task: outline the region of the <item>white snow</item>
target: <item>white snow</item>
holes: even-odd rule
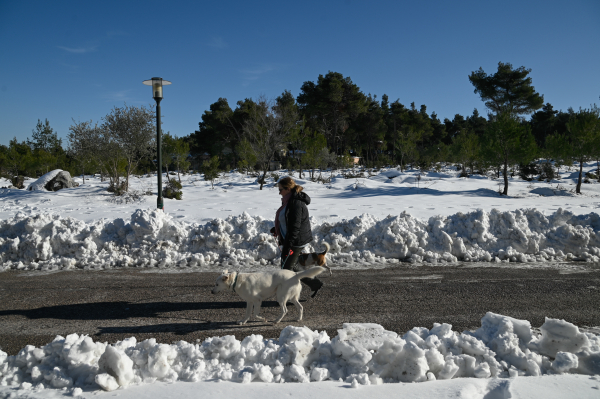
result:
[[[512,181],[509,190],[513,197],[501,197],[493,189],[499,183],[488,177],[456,178],[449,172],[424,174],[418,180],[416,171],[402,173],[391,168],[367,179],[344,179],[341,174],[334,175],[331,184],[320,184],[298,179],[312,198],[310,209],[315,240],[311,249],[321,249],[323,240],[331,245],[331,258],[336,267],[359,268],[376,263],[383,264],[401,261],[440,264],[462,261],[496,262],[600,261],[600,217],[594,211],[599,203],[600,184],[584,184],[582,196],[553,188],[556,183]],[[105,191],[107,183],[93,177],[80,187],[54,192],[40,191],[2,190],[0,233],[0,269],[56,270],[74,268],[93,269],[130,266],[141,267],[218,269],[223,265],[245,268],[271,267],[278,257],[278,248],[269,233],[280,200],[272,179],[261,192],[254,178],[232,172],[220,180],[214,190],[198,175],[184,175],[183,201],[166,200],[166,212],[155,210],[153,195],[127,204],[131,197],[115,198]],[[156,177],[132,178],[132,187],[139,192],[151,191],[156,183]],[[555,190],[564,194],[562,202],[551,196],[537,195]],[[570,186],[574,174],[567,173],[557,185]],[[43,176],[28,187],[41,186],[56,170]]]
[[[254,397],[337,395],[353,397],[362,390],[384,398],[401,395],[408,397],[598,397],[600,393],[600,337],[563,320],[547,319],[537,334],[528,321],[487,313],[478,331],[457,333],[447,324],[434,324],[432,328],[417,327],[401,336],[374,324],[346,324],[335,337],[303,327],[286,327],[276,341],[253,335],[239,341],[232,336],[215,337],[196,343],[157,344],[153,338],[139,343],[133,337],[110,346],[74,332],[39,349],[28,345],[15,357],[0,351],[0,396],[52,397],[58,395],[89,397],[101,389],[119,392],[120,397],[169,396],[191,397],[196,392]],[[488,262],[506,267],[524,265],[569,267],[568,260],[600,261],[600,219],[597,213],[600,184],[583,184],[583,195],[573,194],[575,173],[563,170],[561,180],[547,182],[511,180],[508,198],[498,195],[498,180],[481,176],[460,179],[452,168],[434,172],[383,170],[370,178],[346,179],[336,172],[328,185],[297,179],[313,200],[309,207],[315,240],[312,247],[321,250],[324,240],[331,245],[330,264],[335,268],[380,267],[401,261],[445,265],[459,261]],[[0,189],[0,270],[17,269],[29,270],[98,269],[125,267],[143,267],[161,270],[220,271],[223,265],[239,270],[271,269],[278,260],[278,248],[269,233],[279,201],[274,175],[261,192],[253,177],[231,172],[218,180],[214,188],[199,175],[183,175],[183,201],[165,200],[165,212],[156,210],[155,195],[136,202],[132,197],[113,198],[98,177],[74,178],[81,186],[55,192]],[[133,190],[156,192],[156,176],[131,178]],[[280,384],[284,382],[313,382],[309,384]]]
[[[139,342],[133,337],[112,345],[93,341],[89,336],[74,334],[56,337],[54,341],[41,348],[26,346],[14,357],[0,351],[0,388],[0,392],[10,393],[39,392],[54,388],[75,396],[101,388],[106,391],[157,383],[218,381],[248,384],[255,382],[270,383],[307,383],[327,380],[348,384],[352,387],[393,383],[427,382],[463,378],[471,382],[462,385],[461,390],[474,390],[470,397],[480,397],[493,391],[510,392],[517,377],[557,376],[565,373],[592,376],[587,383],[596,388],[600,371],[600,336],[590,333],[583,333],[574,325],[563,320],[548,319],[540,328],[540,336],[533,332],[528,321],[488,313],[482,318],[482,327],[473,332],[454,333],[451,325],[434,323],[433,328],[415,327],[401,337],[377,324],[344,324],[332,340],[326,332],[312,331],[306,327],[287,326],[277,339],[265,339],[259,335],[251,335],[239,342],[234,336],[212,337],[201,343],[180,342],[173,344],[158,344],[154,338]],[[472,379],[489,379],[485,384],[472,383]],[[596,394],[590,390],[588,398]]]

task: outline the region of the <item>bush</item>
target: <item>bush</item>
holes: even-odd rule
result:
[[[115,196],[120,196],[126,193],[126,181],[121,181],[118,185],[111,181],[111,182],[107,190],[107,191],[111,192],[115,194]]]
[[[531,181],[533,180],[533,176],[541,173],[541,171],[539,167],[536,163],[531,163],[527,164],[523,164],[519,165],[519,177],[524,180]]]
[[[175,178],[170,178],[166,186],[163,190],[163,197],[165,198],[181,200],[182,198],[182,187],[181,183],[176,180]]]
[[[24,176],[20,175],[16,176],[11,179],[11,182],[14,187],[18,189],[23,189],[24,187]]]
[[[123,204],[128,204],[141,203],[145,202],[146,198],[145,198],[148,194],[142,191],[138,190],[130,190],[129,192],[125,192],[120,196],[113,196],[108,199],[109,202],[120,205]]]
[[[555,179],[556,175],[553,165],[550,162],[546,162],[541,165],[541,168],[540,181],[543,180],[549,181]]]

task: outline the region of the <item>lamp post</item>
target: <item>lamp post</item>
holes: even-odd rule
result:
[[[162,191],[162,160],[161,147],[162,143],[161,126],[161,117],[160,102],[163,97],[162,89],[163,85],[169,85],[172,83],[159,77],[155,77],[148,80],[143,81],[144,85],[152,86],[153,97],[156,101],[157,123],[157,153],[158,171],[157,175],[158,179],[158,189],[157,208],[164,210]]]

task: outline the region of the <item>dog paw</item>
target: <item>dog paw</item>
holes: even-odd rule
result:
[[[246,324],[246,321],[238,321],[237,325],[238,323],[238,325],[242,325]]]

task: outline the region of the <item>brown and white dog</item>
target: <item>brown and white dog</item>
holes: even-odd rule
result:
[[[330,275],[332,275],[331,269],[327,265],[327,260],[326,255],[330,248],[329,244],[327,242],[323,242],[326,248],[324,252],[318,253],[304,253],[300,254],[298,258],[297,265],[295,265],[294,271],[299,272],[307,269],[314,266],[320,266],[326,268],[329,272]]]

